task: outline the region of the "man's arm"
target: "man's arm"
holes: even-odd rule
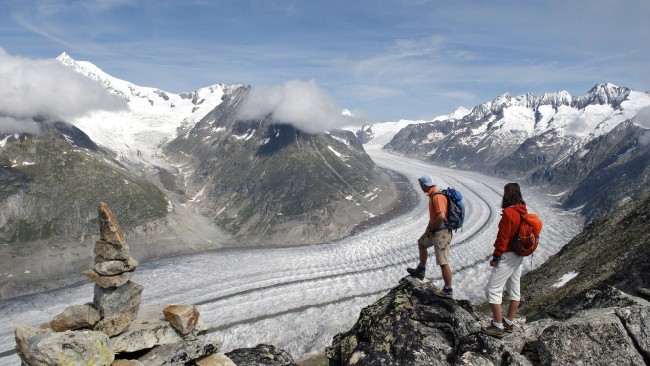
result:
[[[445,219],[445,212],[439,212],[434,218],[430,218],[430,220],[428,224],[427,229],[428,232],[432,232],[442,227],[443,224]]]

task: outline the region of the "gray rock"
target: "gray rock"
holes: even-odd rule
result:
[[[130,313],[122,313],[120,314],[105,318],[99,321],[94,328],[95,331],[100,331],[106,334],[110,337],[118,335],[126,331],[129,327],[132,321]]]
[[[157,365],[161,366],[168,365],[172,366],[179,365],[184,365],[199,358],[216,353],[220,347],[220,343],[194,340],[196,341],[189,341],[173,344],[164,345],[156,347],[145,355],[138,359],[145,365]]]
[[[159,317],[145,317],[141,315],[134,320],[125,332],[112,338],[114,352],[133,352],[150,349],[156,346],[179,343],[184,341],[183,337],[172,327],[170,323]]]
[[[360,365],[404,365],[408,364],[447,365],[450,358],[462,356],[464,352],[482,352],[485,347],[473,343],[488,344],[495,355],[494,358],[500,357],[503,345],[480,333],[480,326],[469,302],[437,298],[434,294],[433,284],[410,280],[406,277],[400,281],[399,285],[375,303],[363,309],[357,322],[350,331],[336,335],[331,346],[326,349],[326,356],[335,364],[345,364],[349,362]]]
[[[96,259],[101,261],[106,260],[125,260],[130,257],[129,248],[126,244],[114,244],[100,239],[95,242],[94,252]]]
[[[132,276],[134,272],[125,272],[121,274],[113,276],[105,276],[98,273],[93,269],[88,270],[82,271],[84,275],[93,282],[103,288],[118,287],[123,285],[129,281]]]
[[[290,354],[283,350],[279,349],[272,345],[260,344],[253,348],[247,348],[237,349],[227,353],[225,355],[233,361],[237,365],[248,365],[281,366],[298,366],[294,361]]]
[[[130,281],[125,284],[116,288],[103,288],[98,285],[94,285],[94,305],[100,312],[102,318],[106,318],[126,312],[130,312],[132,319],[135,318],[138,312],[141,300],[141,294],[143,290],[143,286]]]
[[[16,343],[16,350],[18,355],[21,359],[26,365],[30,365],[34,364],[29,353],[30,342],[28,341],[32,338],[38,335],[46,334],[46,333],[50,334],[52,331],[48,329],[35,328],[28,325],[21,324],[17,326],[14,330],[14,334]]]
[[[137,268],[138,263],[133,257],[129,257],[125,260],[109,260],[97,262],[94,267],[94,270],[101,275],[106,276],[112,276],[119,275],[126,272],[132,272]]]
[[[29,356],[27,360],[22,360],[28,365],[85,365],[108,366],[113,362],[114,356],[109,337],[104,333],[92,331],[67,331],[63,332],[48,332],[36,335],[28,339],[29,346],[28,351]]]
[[[614,309],[594,309],[579,314],[568,320],[546,328],[539,339],[539,356],[543,365],[613,365],[617,364],[636,365],[645,365],[643,358],[637,351],[632,340],[620,320],[614,313]]]
[[[650,360],[650,308],[646,307],[628,307],[630,308],[617,309],[616,313],[622,321],[628,333],[634,340],[639,349],[645,356],[646,360]]]
[[[63,312],[55,316],[53,320],[50,323],[51,328],[57,332],[69,330],[84,329],[91,329],[100,319],[100,313],[96,308],[89,304],[83,305],[73,305],[65,308]]]

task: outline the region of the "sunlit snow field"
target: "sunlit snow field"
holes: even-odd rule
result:
[[[361,309],[381,297],[406,274],[405,267],[417,264],[416,240],[424,230],[428,217],[426,196],[422,193],[418,206],[406,214],[347,238],[327,244],[273,249],[233,249],[176,257],[140,264],[132,280],[144,286],[141,308],[156,304],[197,304],[203,322],[211,331],[203,337],[223,342],[222,352],[267,342],[286,350],[296,359],[312,353],[322,352],[335,334],[350,329],[357,319]],[[488,259],[491,255],[501,211],[499,206],[505,181],[476,173],[453,170],[394,155],[375,146],[366,146],[367,151],[379,166],[397,171],[407,176],[420,194],[416,177],[430,173],[439,187],[453,186],[462,192],[467,212],[464,229],[453,236],[450,262],[452,266],[455,298],[476,302],[485,300],[484,287],[489,275]],[[92,302],[93,285],[89,282],[85,284],[19,298],[0,301],[0,346],[0,365],[20,365],[18,357],[10,353],[15,345],[13,330],[16,324],[26,323],[35,326],[47,322],[69,305]],[[524,271],[536,268],[580,231],[582,220],[577,214],[560,209],[553,198],[533,188],[522,187],[529,211],[539,214],[544,223],[540,245],[534,256],[524,261]],[[426,274],[437,285],[441,285],[440,272],[431,256]]]

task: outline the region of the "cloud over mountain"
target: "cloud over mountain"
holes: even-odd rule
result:
[[[260,119],[272,114],[274,121],[291,124],[296,128],[308,133],[317,133],[345,127],[359,122],[355,117],[342,114],[342,110],[333,99],[312,80],[308,81],[292,80],[286,82],[282,85],[271,87],[252,87],[248,97],[239,111],[238,117],[242,119]]]
[[[54,59],[37,60],[9,55],[0,47],[0,132],[10,133],[17,132],[36,132],[39,128],[34,120],[68,120],[83,115],[92,110],[124,110],[128,109],[126,102],[121,98],[108,92],[101,84],[81,75],[66,67]]]
[[[650,107],[646,107],[641,109],[634,119],[635,123],[645,129],[650,129]],[[650,131],[646,131],[643,135],[640,136],[639,141],[642,144],[646,146],[650,144]]]

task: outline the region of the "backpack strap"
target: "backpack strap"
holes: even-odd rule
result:
[[[511,241],[515,239],[519,234],[519,231],[524,221],[523,214],[522,214],[513,208],[509,206],[510,207],[505,208],[504,211],[508,209],[511,209],[518,213],[520,218],[520,222],[518,225],[518,227],[515,233],[510,240]]]

